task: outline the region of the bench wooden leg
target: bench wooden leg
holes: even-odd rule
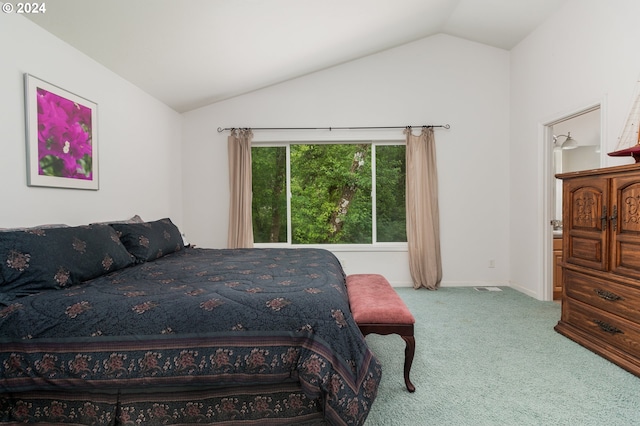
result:
[[[368,324],[358,324],[359,327],[363,335],[365,336],[371,333],[383,335],[396,334],[400,336],[406,343],[405,351],[404,370],[404,378],[406,387],[409,392],[415,392],[415,387],[410,380],[410,372],[415,353],[414,324],[378,324],[370,323]]]
[[[415,392],[415,387],[410,380],[410,372],[415,352],[415,340],[414,336],[401,336],[406,343],[405,351],[404,374],[404,378],[407,389],[410,392]]]

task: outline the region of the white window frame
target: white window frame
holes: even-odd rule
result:
[[[290,248],[322,248],[334,252],[364,252],[368,251],[401,252],[406,252],[408,248],[408,242],[377,242],[376,191],[376,178],[375,155],[377,146],[398,145],[405,145],[405,140],[384,140],[357,139],[353,140],[307,140],[285,141],[254,141],[251,147],[286,147],[286,153],[287,232],[287,242],[269,243],[254,243],[255,248],[275,248],[279,247]],[[291,193],[290,184],[291,180],[290,149],[291,145],[304,144],[361,144],[368,143],[372,145],[371,156],[372,187],[371,191],[372,225],[372,237],[374,241],[368,244],[292,244],[291,209]]]

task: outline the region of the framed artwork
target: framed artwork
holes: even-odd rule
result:
[[[98,171],[98,141],[97,104],[37,78],[29,74],[25,74],[26,139],[27,151],[27,186],[37,186],[94,190],[99,190]]]

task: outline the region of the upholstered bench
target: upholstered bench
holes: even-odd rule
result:
[[[409,375],[415,352],[414,324],[415,319],[405,304],[386,278],[378,274],[355,274],[346,276],[346,282],[349,301],[354,319],[364,336],[371,333],[383,335],[398,334],[405,342],[404,378],[406,386],[409,392],[415,392],[415,386],[411,383]]]

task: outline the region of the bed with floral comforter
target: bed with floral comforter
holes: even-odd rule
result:
[[[342,266],[329,251],[318,249],[246,249],[224,250],[183,247],[178,229],[168,220],[139,224],[92,225],[83,227],[0,232],[0,423],[134,424],[147,423],[167,424],[233,422],[248,424],[290,424],[295,422],[362,425],[375,398],[382,370],[351,317]]]

